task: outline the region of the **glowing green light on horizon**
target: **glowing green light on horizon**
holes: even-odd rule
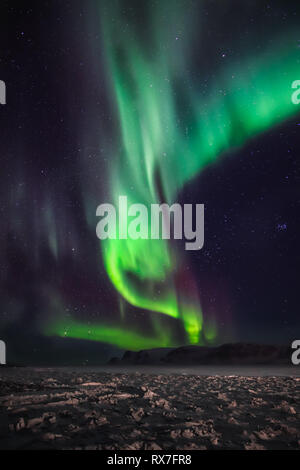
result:
[[[55,335],[59,337],[81,339],[106,343],[109,344],[114,345],[122,349],[127,349],[135,351],[143,349],[149,349],[163,347],[169,347],[180,346],[170,336],[163,331],[156,331],[154,336],[148,336],[133,330],[129,330],[124,326],[117,327],[104,325],[88,324],[73,320],[66,323],[60,320],[48,326],[46,333],[47,336]]]

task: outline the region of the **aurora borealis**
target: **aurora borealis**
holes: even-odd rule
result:
[[[247,1],[243,10],[236,1],[223,2],[182,0],[142,2],[89,0],[83,5],[78,2],[19,10],[18,5],[8,13],[17,23],[15,40],[7,31],[8,49],[5,56],[1,76],[7,84],[7,106],[1,109],[1,117],[8,116],[0,150],[3,157],[2,211],[5,216],[1,235],[2,255],[2,335],[13,339],[15,323],[18,331],[25,327],[38,338],[38,349],[48,341],[89,340],[122,349],[138,349],[189,344],[210,344],[247,338],[263,340],[260,320],[264,319],[266,341],[281,341],[290,334],[287,329],[281,339],[282,321],[289,328],[297,324],[297,298],[294,288],[295,230],[290,232],[299,195],[296,191],[298,174],[297,153],[299,108],[291,102],[291,83],[300,77],[299,9],[276,1],[273,6]],[[148,239],[99,241],[96,236],[96,207],[105,202],[116,204],[121,195],[126,195],[130,204],[192,203],[205,204],[205,247],[198,254],[186,254],[181,242]],[[31,35],[21,21],[26,14],[34,27]],[[47,42],[37,21],[40,16],[50,38]],[[14,73],[18,70],[25,77],[22,88]],[[283,148],[279,142],[282,134],[290,137]],[[274,283],[284,291],[274,292]],[[36,61],[28,53],[35,49]],[[223,269],[219,259],[225,252]],[[268,253],[268,246],[280,248]],[[260,233],[254,242],[251,234]],[[282,267],[282,258],[290,261]],[[288,245],[291,251],[281,253]],[[282,239],[290,236],[288,244]]]

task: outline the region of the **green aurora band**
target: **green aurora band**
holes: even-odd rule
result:
[[[277,41],[259,55],[249,55],[238,63],[223,65],[209,87],[193,78],[189,71],[192,67],[191,51],[197,32],[197,16],[185,7],[185,2],[161,1],[149,9],[144,33],[136,21],[124,17],[121,1],[110,1],[101,12],[108,86],[111,90],[112,107],[115,111],[115,121],[119,123],[119,141],[111,155],[110,176],[110,201],[117,206],[119,195],[126,195],[130,204],[173,203],[185,184],[201,173],[204,168],[243,145],[250,139],[289,118],[299,110],[291,101],[291,84],[299,72],[299,52],[295,35],[291,33]],[[146,336],[121,323],[118,327],[98,324],[86,325],[72,320],[67,329],[61,319],[48,328],[47,333],[106,342],[124,348],[135,350],[143,348],[178,345],[173,333],[162,326],[159,314],[165,314],[182,323],[186,337],[185,344],[201,344],[214,341],[218,335],[214,319],[203,319],[200,301],[195,294],[190,299],[176,283],[176,275],[184,263],[184,255],[165,240],[117,240],[102,241],[103,256],[107,274],[120,295],[132,306],[148,311],[152,318],[153,332]],[[144,37],[147,32],[147,46]]]

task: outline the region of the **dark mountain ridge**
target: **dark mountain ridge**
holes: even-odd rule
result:
[[[230,343],[215,347],[193,346],[186,346],[175,348],[163,348],[146,350],[142,350],[137,352],[131,351],[126,351],[121,359],[113,358],[109,361],[109,365],[128,365],[158,365],[184,365],[227,364],[287,364],[291,364],[291,351],[290,347],[284,346],[255,344],[249,343]]]

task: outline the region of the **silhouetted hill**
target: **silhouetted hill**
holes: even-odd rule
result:
[[[121,359],[113,358],[109,361],[109,365],[132,365],[136,365],[140,364],[149,365],[159,364],[172,365],[236,364],[290,364],[291,351],[289,347],[285,346],[266,345],[242,343],[226,344],[216,347],[187,346],[176,348],[163,348],[147,350],[143,350],[136,352],[130,351],[126,351]]]

